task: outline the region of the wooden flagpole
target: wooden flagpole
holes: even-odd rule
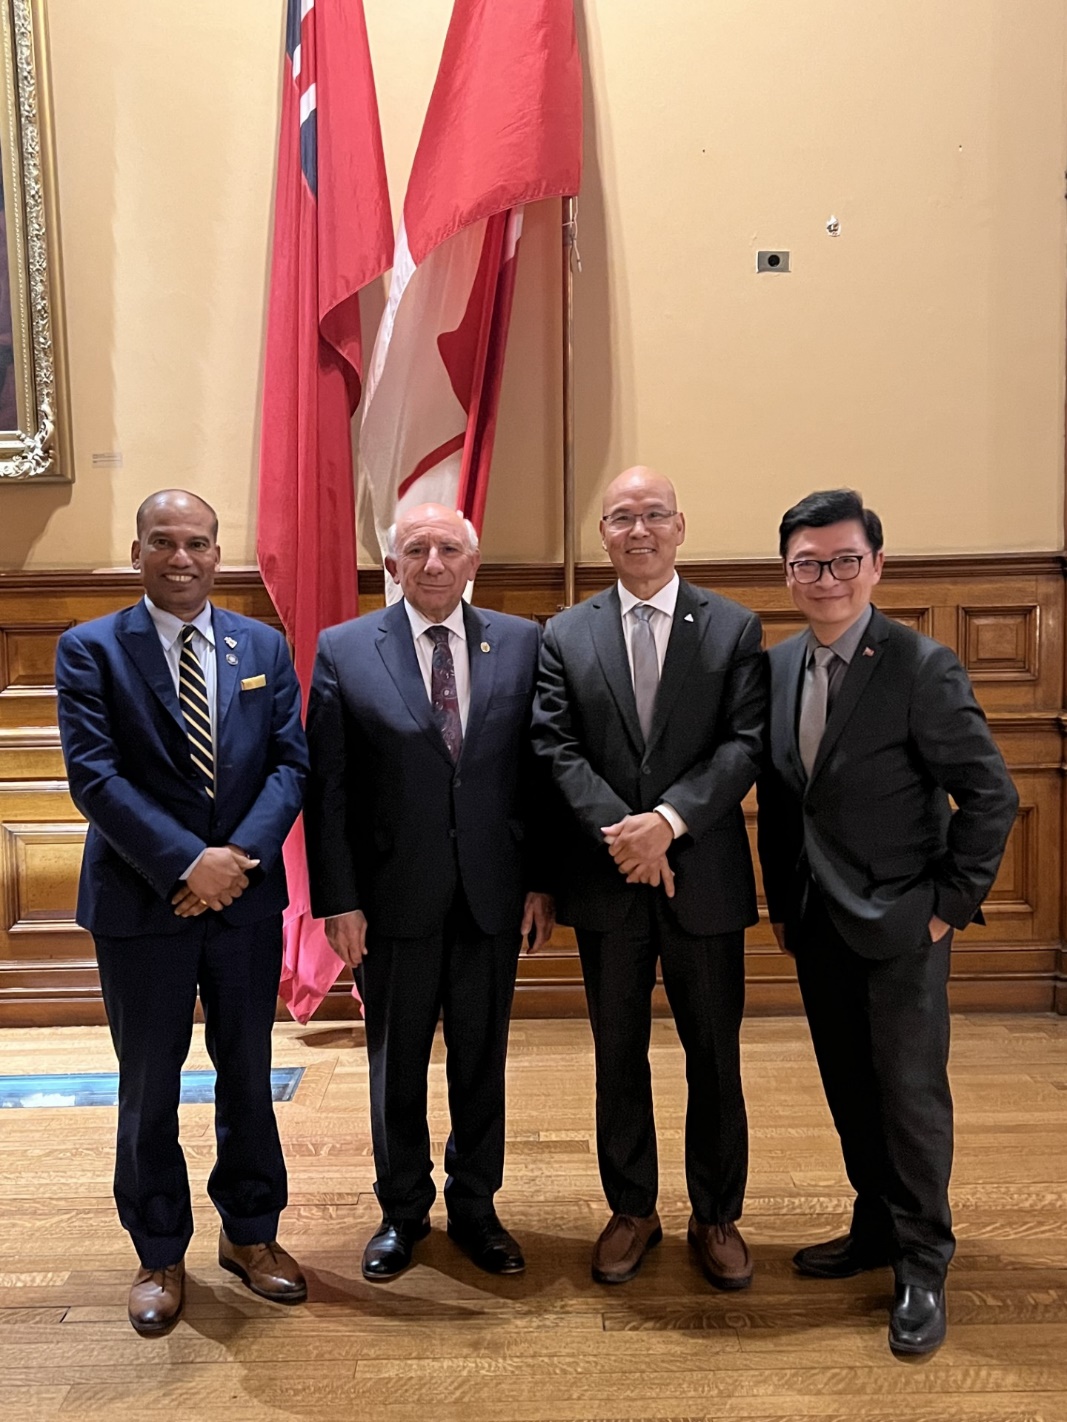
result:
[[[576,225],[577,203],[576,196],[562,198],[562,384],[563,406],[562,420],[563,438],[563,557],[564,607],[572,607],[576,600],[576,557],[577,543],[575,475],[574,402],[574,260],[576,252]]]

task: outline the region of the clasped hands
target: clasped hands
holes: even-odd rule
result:
[[[249,857],[236,845],[207,848],[180,888],[171,898],[176,916],[191,917],[204,913],[207,909],[220,910],[232,904],[248,886],[248,871],[257,867],[260,861]]]
[[[368,953],[367,940],[367,918],[361,910],[354,910],[343,914],[327,917],[324,924],[325,933],[330,946],[346,966],[357,968]],[[534,929],[534,941],[525,949],[529,953],[534,953],[548,942],[555,924],[554,900],[551,895],[530,891],[526,896],[520,932],[524,939]]]
[[[628,815],[618,822],[602,829],[610,854],[628,883],[662,886],[668,898],[674,898],[674,875],[667,859],[667,851],[674,838],[673,829],[664,816],[654,811],[633,815]]]

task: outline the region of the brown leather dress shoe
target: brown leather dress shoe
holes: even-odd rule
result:
[[[746,1288],[751,1284],[753,1269],[750,1252],[734,1222],[721,1225],[702,1225],[691,1215],[688,1228],[688,1241],[697,1254],[706,1278],[715,1287],[722,1290],[738,1290]]]
[[[181,1260],[165,1269],[152,1270],[142,1267],[138,1271],[130,1291],[128,1309],[129,1322],[140,1336],[161,1336],[169,1331],[181,1317],[184,1301],[185,1263]]]
[[[306,1280],[295,1259],[275,1241],[259,1243],[246,1246],[235,1245],[220,1229],[218,1255],[219,1266],[238,1276],[253,1293],[270,1301],[286,1304],[296,1304],[304,1302],[307,1296]]]
[[[611,1218],[595,1244],[592,1260],[592,1276],[598,1283],[619,1284],[627,1282],[637,1274],[646,1252],[662,1240],[662,1230],[658,1214],[654,1211],[649,1217],[639,1217],[616,1213]]]

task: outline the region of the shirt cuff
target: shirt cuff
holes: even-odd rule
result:
[[[189,876],[199,863],[206,851],[206,846],[188,866],[184,872],[179,876],[182,881],[187,881]]]
[[[655,812],[661,815],[671,827],[675,839],[688,832],[686,823],[673,807],[664,802],[655,807]]]

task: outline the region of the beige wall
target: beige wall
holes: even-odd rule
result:
[[[673,473],[690,520],[690,556],[757,556],[771,551],[780,509],[809,488],[854,481],[885,517],[892,546],[906,552],[1060,547],[1063,503],[1065,58],[1067,4],[1053,0],[578,0],[588,83],[587,176],[581,206],[582,275],[577,285],[578,439],[583,557],[597,556],[596,491],[610,472],[639,459]],[[257,414],[284,0],[49,0],[77,472],[73,488],[5,489],[0,559],[5,567],[101,566],[126,559],[133,506],[154,486],[190,483],[219,505],[227,562],[253,560]],[[528,222],[484,548],[490,559],[558,558],[557,212],[542,207]],[[449,0],[366,0],[395,206],[399,204],[450,9]],[[756,276],[754,251],[764,245],[792,250],[792,275]],[[122,451],[122,471],[92,470],[92,453]],[[831,213],[842,223],[836,240],[824,231]]]

